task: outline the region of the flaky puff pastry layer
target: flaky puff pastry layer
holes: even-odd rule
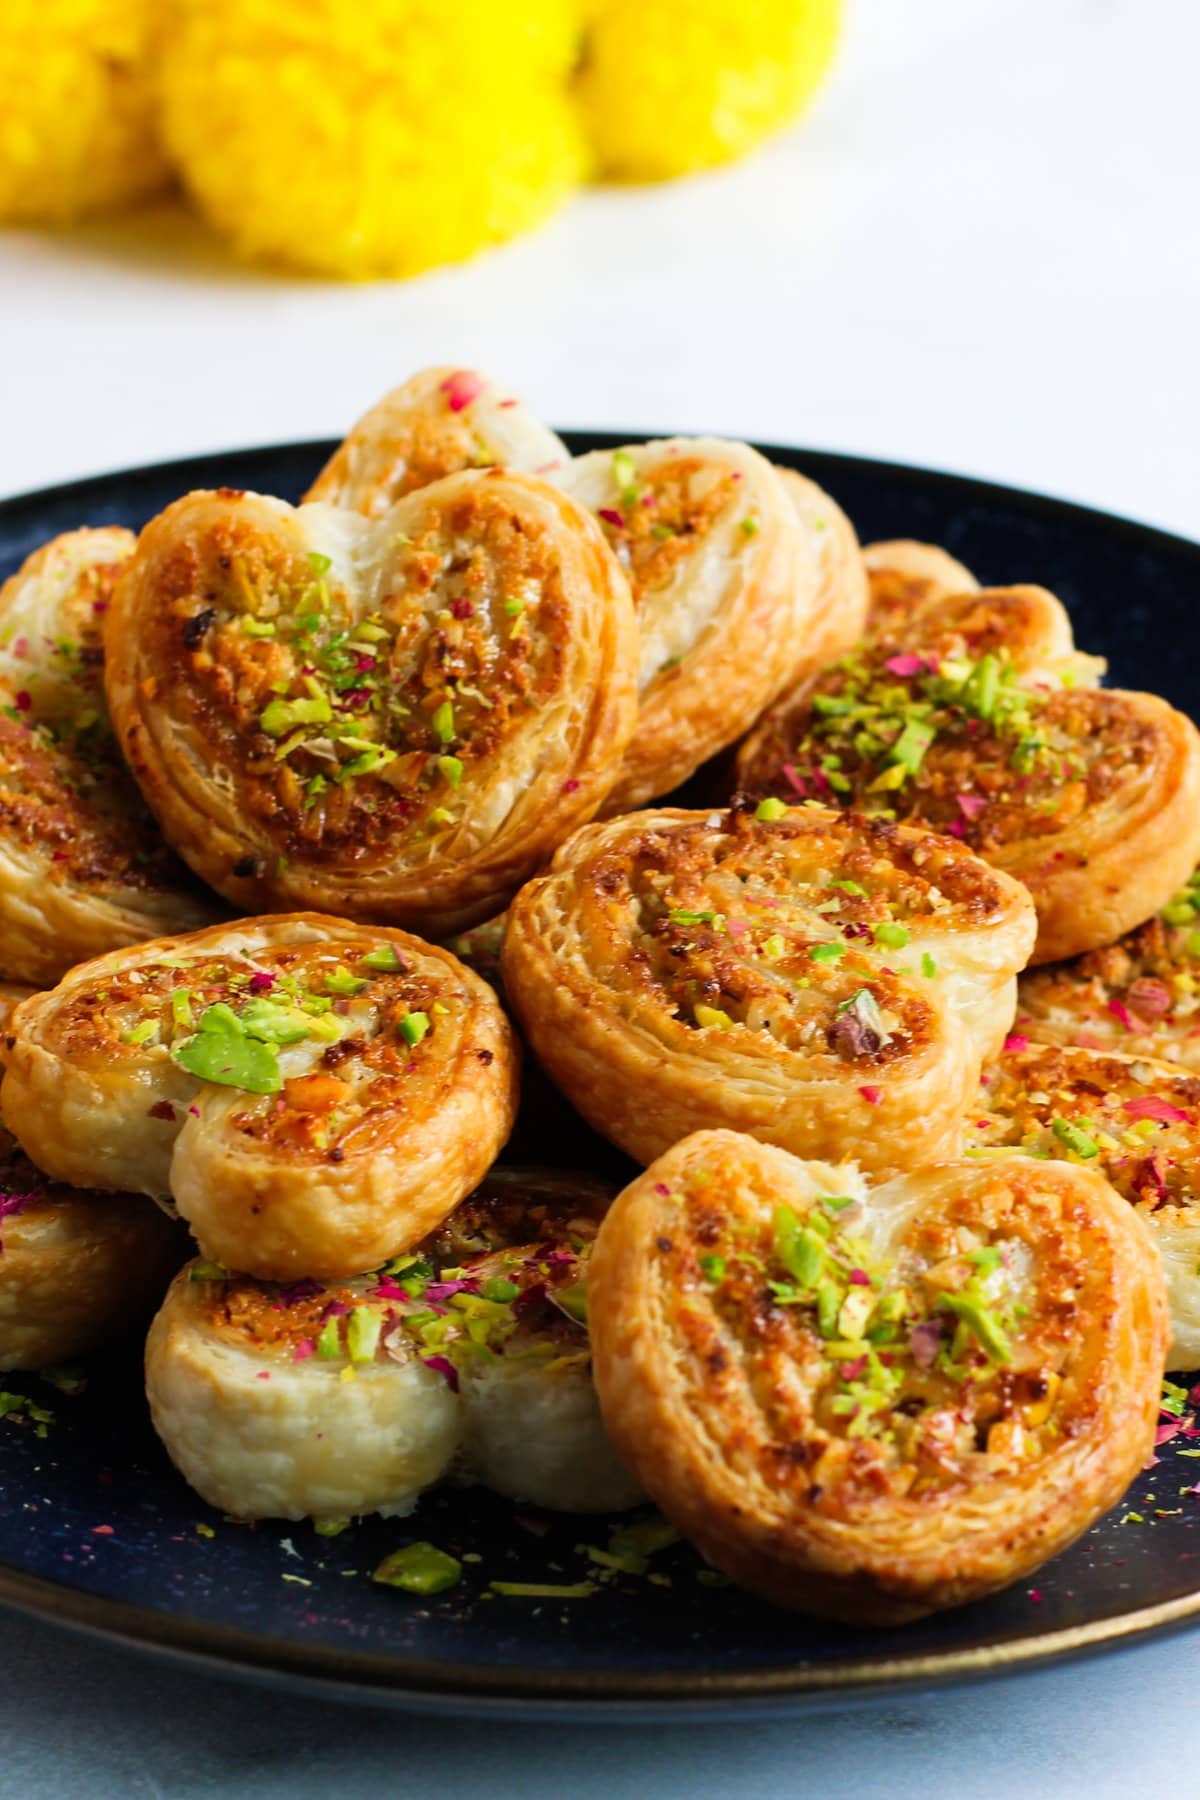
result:
[[[493,915],[574,826],[593,815],[610,788],[634,724],[637,634],[626,580],[594,519],[566,495],[534,477],[472,470],[411,492],[377,521],[316,504],[299,508],[248,493],[195,493],[175,503],[145,529],[108,615],[107,687],[118,736],[138,782],[176,848],[206,880],[247,912],[310,906],[444,935]]]
[[[1198,870],[1158,915],[1113,942],[1067,962],[1029,972],[1020,981],[1018,1029],[1043,1042],[1167,1059],[1200,1074],[1200,874]]]
[[[182,1229],[144,1197],[90,1191],[50,1181],[24,1156],[9,1133],[0,1130],[0,1369],[37,1369],[79,1357],[144,1324],[188,1250]]]
[[[448,953],[398,931],[303,914],[248,920],[111,954],[75,969],[56,989],[23,1002],[8,1021],[1,1102],[6,1122],[36,1164],[61,1181],[172,1197],[207,1256],[268,1279],[353,1275],[377,1265],[430,1231],[479,1181],[508,1135],[516,1107],[518,1050],[492,989]]]
[[[1200,857],[1200,737],[1191,721],[1154,695],[1090,688],[1099,665],[1073,650],[1065,613],[1044,589],[1022,588],[956,596],[912,615],[905,631],[873,640],[770,711],[739,751],[735,781],[746,792],[796,798],[809,794],[871,812],[884,810],[952,834],[1029,887],[1039,911],[1036,962],[1061,959],[1109,942],[1167,902]]]
[[[805,1154],[854,1156],[874,1170],[902,1168],[954,1150],[959,1123],[975,1091],[981,1060],[997,1050],[1014,1012],[1015,978],[1031,948],[1035,918],[1025,890],[944,838],[817,808],[784,809],[764,820],[745,810],[708,814],[662,808],[587,828],[563,845],[547,875],[527,885],[510,910],[501,960],[506,993],[540,1062],[590,1123],[644,1163],[703,1124],[719,1122]]]
[[[591,1263],[590,1304],[596,1380],[605,1422],[624,1459],[669,1518],[720,1570],[777,1605],[855,1622],[894,1624],[980,1597],[1022,1578],[1070,1543],[1118,1499],[1152,1447],[1168,1325],[1159,1258],[1139,1218],[1096,1173],[1060,1164],[949,1162],[871,1189],[846,1169],[804,1162],[732,1132],[700,1132],[668,1152],[620,1196],[602,1226]]]
[[[584,1294],[587,1260],[612,1189],[565,1171],[497,1168],[426,1244],[354,1282],[267,1284],[197,1262],[177,1281],[150,1336],[146,1376],[156,1426],[178,1466],[205,1499],[241,1516],[331,1517],[408,1510],[420,1491],[445,1474],[482,1484],[518,1501],[570,1512],[610,1511],[644,1498],[618,1460],[603,1429],[591,1377]]]
[[[560,480],[571,458],[561,440],[503,387],[478,371],[447,366],[423,370],[383,397],[358,421],[304,496],[307,501],[328,503],[378,519],[406,494],[460,470],[493,466],[535,474],[549,481]]]
[[[1029,1043],[1015,1036],[1007,1053],[984,1072],[978,1109],[970,1112],[964,1141],[970,1153],[985,1161],[1023,1154],[1064,1161],[1099,1171],[1145,1221],[1161,1255],[1167,1281],[1171,1328],[1169,1368],[1191,1370],[1200,1360],[1200,1078],[1153,1058]]]
[[[804,654],[788,678],[789,685],[849,650],[865,633],[870,597],[868,572],[853,524],[838,503],[814,482],[797,471],[777,465],[777,470],[804,531],[809,534],[816,554],[819,582],[816,603]]]
[[[819,575],[812,533],[803,528],[780,473],[745,444],[710,438],[673,438],[575,458],[565,479],[568,490],[598,518],[631,585],[641,639],[638,729],[626,752],[623,770],[604,808],[606,814],[628,810],[678,786],[706,760],[742,734],[803,663],[817,613]]]
[[[916,610],[963,593],[978,591],[980,584],[969,569],[941,547],[912,540],[887,540],[865,545],[861,553],[868,580],[870,631],[875,632],[890,630]]]
[[[210,1504],[235,1517],[340,1520],[366,1513],[406,1515],[424,1490],[448,1472],[461,1442],[461,1408],[442,1375],[423,1361],[416,1346],[397,1326],[352,1361],[348,1333],[359,1308],[369,1311],[368,1281],[325,1291],[314,1281],[276,1292],[241,1277],[210,1279],[205,1264],[190,1264],[175,1280],[149,1332],[145,1358],[146,1388],[155,1429],[186,1481]],[[317,1353],[326,1326],[326,1355]]]
[[[554,1510],[585,1513],[618,1511],[637,1504],[645,1497],[618,1459],[601,1422],[592,1376],[586,1319],[586,1276],[597,1229],[616,1188],[572,1171],[498,1166],[422,1248],[445,1288],[460,1281],[464,1287],[447,1295],[450,1325],[439,1319],[422,1329],[454,1366],[463,1413],[463,1439],[457,1472],[513,1500]]]
[[[76,961],[174,929],[188,929],[214,917],[215,908],[194,889],[186,872],[168,851],[118,753],[108,720],[103,684],[102,631],[114,587],[135,546],[133,534],[117,527],[64,533],[34,552],[0,590],[0,974],[17,982],[52,983]]]

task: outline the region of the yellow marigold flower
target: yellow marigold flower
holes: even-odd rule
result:
[[[2,0],[0,20],[0,223],[59,224],[142,197],[164,184],[168,176],[154,125],[155,98],[152,85],[152,27],[162,0]]]
[[[579,102],[599,173],[634,180],[666,179],[733,159],[749,151],[795,118],[820,82],[833,56],[840,19],[840,0],[591,0],[585,59],[578,82]]]
[[[555,206],[578,178],[582,152],[568,94],[578,15],[567,0],[256,0],[178,0],[163,56],[164,131],[177,166],[202,209],[242,254],[328,275],[358,278],[405,275],[466,256],[535,224]]]

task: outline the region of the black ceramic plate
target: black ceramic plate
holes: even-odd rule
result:
[[[570,1583],[601,1573],[582,1546],[605,1548],[612,1522],[536,1516],[476,1492],[445,1492],[425,1500],[411,1522],[368,1522],[327,1540],[306,1525],[243,1527],[210,1512],[171,1470],[146,1421],[136,1349],[96,1364],[84,1393],[66,1396],[35,1378],[7,1377],[1,1385],[54,1414],[40,1427],[17,1403],[0,1402],[0,1600],[121,1641],[330,1694],[474,1712],[676,1715],[687,1709],[765,1711],[1026,1667],[1161,1632],[1200,1615],[1199,1465],[1185,1436],[1167,1444],[1118,1509],[1033,1580],[993,1599],[888,1634],[839,1628],[778,1614],[732,1589],[712,1586],[690,1551],[675,1546],[654,1558],[655,1578],[605,1577],[588,1598],[546,1601],[487,1596],[489,1579]],[[1153,688],[1200,717],[1200,667],[1195,652],[1200,546],[1086,509],[989,484],[882,463],[815,453],[769,450],[822,482],[848,510],[865,539],[907,535],[943,544],[989,582],[1039,580],[1069,605],[1082,646],[1107,653],[1121,685]],[[138,525],[186,489],[230,484],[296,498],[332,447],[318,443],[231,453],[111,475],[0,504],[0,575],[51,534],[85,523]],[[619,1170],[620,1162],[539,1083],[529,1085],[520,1133],[523,1154]],[[368,1575],[385,1553],[416,1536],[470,1556],[462,1586],[429,1602],[372,1583]],[[575,450],[622,440],[587,438]]]

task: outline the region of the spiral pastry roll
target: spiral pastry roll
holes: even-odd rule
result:
[[[1167,1059],[1200,1074],[1200,872],[1196,872],[1158,915],[1110,944],[1071,960],[1025,974],[1020,983],[1018,1029],[1037,1041]]]
[[[985,1595],[1025,1576],[1071,1542],[1117,1500],[1152,1448],[1166,1343],[1167,1313],[1159,1259],[1137,1214],[1092,1170],[1019,1159],[993,1165],[954,1161],[870,1189],[844,1169],[800,1161],[735,1133],[699,1132],[667,1153],[622,1193],[602,1225],[590,1265],[589,1295],[596,1382],[605,1423],[625,1462],[680,1531],[731,1578],[777,1604],[852,1622],[895,1624]]]
[[[638,726],[605,812],[625,811],[678,786],[704,761],[741,735],[805,662],[817,617],[818,569],[811,533],[802,526],[781,474],[747,445],[720,440],[676,438],[586,455],[573,461],[565,485],[598,518],[631,584],[641,637]]]
[[[749,793],[807,797],[924,823],[959,838],[1030,888],[1039,912],[1039,933],[1034,961],[1051,961],[1104,945],[1167,902],[1200,858],[1200,736],[1190,721],[1156,696],[1080,686],[1095,675],[1092,658],[1076,659],[1063,610],[1041,589],[1022,588],[953,597],[914,620],[907,649],[886,638],[870,642],[768,713],[739,752],[736,780]]]
[[[39,1368],[80,1357],[145,1322],[187,1252],[184,1233],[157,1208],[139,1196],[88,1191],[49,1181],[22,1153],[9,1133],[0,1130],[0,1370]]]
[[[460,1473],[511,1499],[564,1512],[608,1512],[635,1505],[645,1498],[619,1461],[602,1426],[593,1386],[587,1327],[587,1267],[597,1228],[616,1189],[573,1172],[497,1167],[425,1246],[423,1270],[436,1270],[435,1280],[419,1297],[425,1310],[408,1315],[426,1356],[438,1360],[461,1397],[464,1425]],[[410,1272],[396,1277],[411,1286]]]
[[[501,959],[506,992],[540,1062],[588,1121],[643,1163],[706,1122],[719,1122],[805,1154],[855,1156],[870,1170],[891,1169],[955,1151],[959,1123],[976,1090],[981,1060],[998,1048],[1014,1009],[1016,972],[1026,961],[1035,928],[1025,891],[946,839],[906,827],[769,801],[756,813],[646,812],[585,829],[563,846],[547,875],[527,885],[512,906]]]
[[[982,1160],[1019,1154],[1063,1160],[1099,1171],[1146,1222],[1161,1255],[1167,1280],[1171,1325],[1170,1368],[1191,1370],[1200,1360],[1200,1078],[1150,1058],[1032,1043],[1014,1034],[1009,1051],[984,1073],[979,1110],[968,1117],[967,1149]]]
[[[321,472],[304,498],[380,518],[406,494],[462,470],[495,466],[534,474],[554,483],[561,480],[571,459],[561,440],[503,388],[475,370],[438,367],[422,371],[386,395],[360,419]]]
[[[979,583],[968,568],[940,547],[910,540],[894,540],[871,543],[863,548],[862,557],[868,580],[870,629],[873,634],[901,629],[912,614],[954,596],[979,590]]]
[[[385,1274],[332,1285],[304,1279],[281,1287],[230,1274],[218,1264],[196,1261],[177,1276],[151,1328],[146,1347],[146,1388],[155,1429],[182,1476],[210,1504],[238,1518],[306,1518],[333,1523],[366,1513],[403,1516],[450,1467],[460,1447],[463,1409],[438,1368],[430,1366],[402,1319],[403,1306],[387,1296],[399,1285]]]
[[[62,534],[36,551],[0,589],[0,974],[20,983],[52,983],[72,964],[106,950],[173,930],[200,925],[213,916],[165,845],[118,753],[108,719],[103,686],[102,630],[115,583],[135,547],[132,533],[108,527]]]
[[[625,580],[596,523],[568,497],[533,477],[470,470],[417,490],[374,523],[323,505],[298,508],[248,493],[195,493],[176,503],[146,528],[109,613],[107,685],[118,736],[138,780],[173,844],[204,878],[247,913],[301,904],[445,935],[493,915],[570,829],[593,814],[613,781],[635,718],[636,626]]]
[[[852,649],[866,629],[870,597],[868,572],[854,527],[843,509],[814,482],[793,469],[776,467],[803,529],[810,536],[816,555],[818,571],[817,596],[805,653],[788,678],[791,684]]]
[[[172,1198],[208,1257],[271,1280],[356,1275],[412,1244],[438,1223],[478,1182],[509,1133],[516,1105],[517,1049],[493,991],[451,955],[406,934],[311,914],[244,921],[111,954],[75,969],[57,988],[21,1003],[8,1023],[1,1103],[6,1121],[37,1165],[59,1180]]]

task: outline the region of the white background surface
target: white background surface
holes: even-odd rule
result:
[[[1197,189],[1200,172],[1200,9],[1193,0],[857,0],[838,73],[804,127],[751,164],[676,188],[588,193],[542,232],[472,265],[406,285],[339,289],[231,269],[199,228],[161,208],[148,224],[95,227],[66,240],[0,233],[0,493],[175,453],[339,432],[386,387],[427,361],[477,362],[497,372],[558,425],[715,430],[952,467],[1086,500],[1189,533],[1200,534]],[[642,1729],[469,1727],[315,1708],[148,1666],[28,1624],[0,1621],[0,1792],[23,1795],[342,1795],[366,1790],[573,1796],[914,1795],[1004,1796],[1072,1788],[1098,1796],[1188,1792],[1186,1698],[1200,1677],[1200,1637],[988,1688],[789,1724]]]

